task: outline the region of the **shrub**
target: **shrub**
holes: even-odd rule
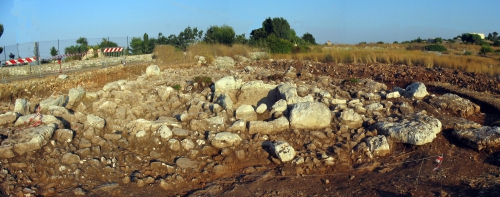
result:
[[[267,43],[272,54],[273,53],[291,53],[292,48],[293,44],[289,41],[281,38],[278,38],[272,34],[267,39]]]
[[[485,55],[489,52],[491,52],[494,50],[490,47],[492,46],[486,45],[482,45],[481,50],[480,48],[480,53],[484,55]]]
[[[470,51],[466,51],[465,50],[464,55],[472,55],[472,52]]]
[[[193,78],[193,81],[201,85],[202,84],[208,85],[212,83],[212,81],[211,77],[205,76],[197,76]]]
[[[432,45],[428,45],[424,47],[425,50],[430,51],[436,51],[440,52],[447,51],[447,49],[443,46],[438,44],[434,44]]]

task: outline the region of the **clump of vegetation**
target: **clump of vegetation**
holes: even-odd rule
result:
[[[439,44],[431,44],[433,45],[428,45],[423,48],[428,51],[433,51],[442,52],[447,51],[446,47],[443,46]]]
[[[343,84],[348,83],[355,84],[359,83],[359,79],[352,77],[348,79],[344,79],[342,82]]]
[[[322,62],[325,63],[330,63],[334,62],[334,59],[332,55],[330,54],[326,54],[324,57]]]
[[[176,90],[180,90],[181,89],[181,85],[179,84],[175,84],[172,88]]]
[[[467,50],[467,51],[464,52],[464,55],[472,55],[472,52]]]
[[[202,86],[204,86],[209,85],[213,83],[212,78],[207,76],[197,76],[193,78],[193,82],[200,84]]]
[[[486,55],[488,52],[493,52],[493,48],[492,50],[491,46],[487,45],[483,45],[480,50],[480,54]]]

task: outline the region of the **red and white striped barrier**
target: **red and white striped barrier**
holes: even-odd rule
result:
[[[107,48],[103,49],[104,54],[105,53],[112,52],[119,52],[123,51],[123,47],[109,47],[111,48]]]
[[[13,65],[18,64],[29,63],[35,61],[36,61],[36,57],[31,57],[33,58],[21,58],[14,60],[8,60],[6,61],[6,65]]]

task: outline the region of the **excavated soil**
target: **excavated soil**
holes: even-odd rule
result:
[[[390,155],[377,159],[378,164],[365,164],[355,167],[339,165],[303,169],[307,172],[298,173],[294,166],[277,162],[267,154],[247,153],[247,161],[254,161],[254,169],[244,173],[216,174],[207,174],[202,177],[183,177],[184,183],[175,191],[164,191],[157,183],[141,187],[131,183],[125,184],[117,176],[103,177],[99,171],[87,171],[86,178],[97,181],[94,188],[86,188],[86,196],[266,196],[500,196],[500,153],[495,150],[476,151],[453,140],[449,135],[450,130],[443,130],[433,142],[420,146],[393,144]],[[295,67],[298,78],[305,78],[307,72],[317,76],[328,76],[335,79],[345,79],[344,83],[356,83],[358,79],[370,78],[387,85],[389,90],[396,86],[405,87],[413,82],[423,82],[431,94],[455,93],[476,103],[481,106],[481,112],[467,118],[483,125],[496,125],[500,114],[500,83],[498,79],[484,74],[470,73],[441,68],[425,68],[417,66],[377,64],[362,65],[325,63],[286,60],[282,61],[257,61],[238,66],[234,70],[241,70],[245,66],[274,70],[287,70],[290,66]],[[73,71],[66,74],[77,80],[59,80],[56,75],[28,78],[9,79],[10,86],[4,86],[1,96],[2,108],[0,114],[12,109],[16,98],[37,98],[42,99],[53,94],[64,94],[79,84],[89,92],[99,90],[107,83],[122,79],[132,80],[143,74],[150,62],[135,62],[126,66],[115,66],[108,68],[95,68],[88,70]],[[72,196],[76,194],[73,190],[49,192],[47,196]],[[191,65],[165,65],[159,65],[161,69],[170,68],[183,69]],[[139,156],[116,147],[113,150],[132,158]],[[145,162],[139,159],[129,159],[131,165],[149,165],[149,161]],[[260,80],[283,80],[284,75],[277,74]],[[443,155],[443,163],[437,170],[433,170],[437,165],[435,161],[438,155]],[[31,81],[37,86],[13,86],[24,81]],[[15,177],[25,183],[37,182],[29,177]],[[66,183],[62,180],[55,181],[68,187],[81,185],[78,183]],[[17,157],[9,163],[20,163],[24,162],[22,157]],[[424,110],[430,106],[415,107],[415,111]],[[1,188],[0,194],[7,196],[5,192],[8,188]],[[34,161],[34,171],[39,169]],[[37,152],[31,156],[37,158]],[[296,133],[299,138],[304,135]],[[237,169],[239,165],[230,166]],[[222,158],[211,158],[216,161]],[[212,180],[207,183],[202,180]],[[308,151],[304,149],[298,151]]]

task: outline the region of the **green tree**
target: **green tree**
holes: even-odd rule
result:
[[[472,44],[481,44],[482,42],[482,40],[480,36],[476,34],[465,33],[461,35],[461,38],[462,42]]]
[[[492,46],[486,45],[482,45],[481,49],[480,50],[480,54],[485,55],[489,52],[491,52],[494,50],[490,47]]]
[[[268,37],[269,35],[273,34],[278,38],[287,39],[285,40],[290,40],[291,38],[290,36],[292,32],[289,24],[286,19],[285,19],[281,17],[277,18],[272,18],[274,19],[269,18],[265,19],[263,23],[262,22],[262,27],[258,29],[252,30],[251,35],[251,39],[256,40],[264,39]]]
[[[144,45],[143,44],[143,40],[139,37],[133,37],[130,43],[130,50],[131,54],[137,55],[142,54],[143,54],[143,49]]]
[[[244,33],[240,35],[237,35],[235,38],[235,39],[234,43],[239,44],[246,44],[248,40],[246,38]]]
[[[86,38],[82,37],[81,37],[75,41],[77,42],[75,43],[80,44],[86,46],[88,46],[88,42]]]
[[[151,53],[152,51],[150,53],[149,49],[149,38],[147,33],[144,33],[143,38],[143,53],[146,54]]]
[[[444,40],[440,37],[438,37],[434,39],[434,42],[439,44],[440,43],[444,42],[442,41]]]
[[[227,25],[224,25],[220,27],[216,26],[210,26],[207,30],[205,34],[204,41],[205,42],[213,44],[216,43],[224,44],[230,46],[235,42],[235,35],[236,35],[232,27],[231,27]]]
[[[50,52],[51,56],[55,56],[58,55],[58,51],[54,46],[50,48]]]
[[[497,32],[493,32],[492,35],[493,35],[493,39],[496,39],[498,35],[498,33]]]
[[[98,45],[98,47],[102,49],[108,47],[118,47],[118,44],[114,42],[110,41],[109,42],[106,38],[102,38],[101,42]]]
[[[316,45],[314,44],[316,44],[315,39],[313,35],[307,32],[306,32],[302,37],[303,40],[308,43]]]
[[[3,24],[0,24],[0,37],[1,37],[4,31],[4,29]],[[0,47],[0,55],[3,51],[3,47]]]
[[[291,53],[293,45],[290,41],[286,40],[285,39],[276,37],[274,34],[271,34],[266,40],[269,46],[271,53]]]
[[[487,37],[488,40],[493,40],[493,36],[490,32]]]

